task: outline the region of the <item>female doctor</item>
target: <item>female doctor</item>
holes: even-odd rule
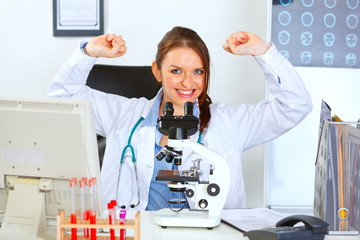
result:
[[[91,98],[95,114],[96,130],[98,134],[106,137],[107,142],[101,174],[101,180],[105,204],[115,199],[128,207],[132,205],[139,210],[155,210],[167,207],[169,198],[185,198],[183,193],[170,192],[165,182],[154,181],[158,169],[175,169],[172,164],[156,160],[155,155],[167,142],[167,136],[162,136],[157,129],[157,118],[162,115],[162,109],[165,102],[172,102],[174,107],[174,115],[184,115],[184,102],[194,102],[194,114],[200,118],[199,131],[189,138],[195,142],[199,142],[223,156],[227,160],[231,170],[230,190],[224,208],[246,208],[244,182],[243,182],[241,158],[243,151],[276,138],[298,124],[312,109],[311,99],[302,81],[290,63],[280,54],[272,42],[268,45],[259,37],[251,33],[238,31],[229,36],[223,46],[226,51],[235,55],[253,55],[265,74],[267,83],[274,97],[273,101],[263,101],[255,105],[244,104],[236,105],[228,105],[224,103],[213,103],[208,95],[210,72],[210,59],[208,50],[204,42],[193,30],[182,27],[174,27],[163,38],[158,45],[158,49],[155,60],[152,64],[152,71],[157,80],[163,85],[153,100],[129,98],[108,94],[92,89],[85,85],[88,74],[99,57],[119,57],[125,54],[127,49],[124,41],[120,35],[110,34],[99,36],[84,44],[62,65],[50,87],[48,95],[54,97]],[[119,167],[123,149],[127,145],[130,134],[132,147],[135,150],[139,189],[135,180],[135,173],[131,159],[125,159],[118,183]],[[197,156],[185,148],[183,152],[182,164],[178,170],[188,170]],[[137,195],[139,190],[140,200]]]

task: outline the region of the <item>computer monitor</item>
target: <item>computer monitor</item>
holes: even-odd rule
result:
[[[0,208],[6,206],[4,218],[0,230],[0,239],[13,239],[16,234],[21,234],[29,239],[36,237],[48,239],[46,227],[46,216],[56,216],[60,209],[64,209],[66,215],[70,215],[70,188],[69,179],[76,177],[80,179],[97,177],[97,210],[101,215],[103,208],[99,162],[97,144],[92,107],[90,100],[49,98],[37,99],[15,97],[11,98],[0,97],[0,201]]]

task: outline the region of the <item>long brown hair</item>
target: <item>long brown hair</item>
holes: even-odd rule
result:
[[[203,41],[196,32],[188,28],[182,27],[174,27],[173,29],[166,33],[162,40],[158,43],[158,50],[156,56],[156,64],[161,71],[161,65],[167,54],[169,52],[173,49],[179,47],[189,47],[196,51],[202,61],[205,74],[204,88],[202,92],[198,98],[198,102],[200,111],[200,132],[203,133],[205,128],[207,127],[211,117],[210,111],[210,107],[209,107],[212,102],[211,98],[208,95],[209,84],[210,74],[210,58],[208,49]]]

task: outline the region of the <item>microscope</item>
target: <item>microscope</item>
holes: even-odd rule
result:
[[[208,181],[201,181],[199,176],[203,173],[200,167],[201,158],[193,160],[193,166],[188,170],[181,171],[175,170],[159,170],[155,180],[160,181],[168,181],[169,191],[184,192],[189,201],[193,202],[194,209],[172,208],[171,204],[186,204],[186,199],[175,199],[169,200],[169,208],[158,210],[155,214],[155,222],[163,228],[170,227],[204,227],[210,229],[220,224],[221,220],[220,214],[224,206],[229,191],[230,179],[230,169],[226,160],[219,154],[213,151],[201,144],[191,141],[187,138],[198,131],[199,119],[193,115],[193,102],[186,102],[184,105],[184,116],[173,116],[174,109],[172,103],[166,102],[163,109],[163,115],[157,119],[159,131],[164,135],[168,136],[168,145],[164,146],[160,152],[156,155],[157,160],[165,159],[169,164],[173,161],[176,166],[182,165],[182,157],[183,149],[187,147],[210,162],[209,177]]]

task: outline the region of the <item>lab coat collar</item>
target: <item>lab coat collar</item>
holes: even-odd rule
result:
[[[162,100],[163,90],[161,87],[155,97],[147,102],[141,114],[141,118],[142,116],[145,120],[153,107],[154,104],[159,97],[161,97]]]
[[[163,98],[163,92],[162,87],[158,92],[154,99],[153,104],[151,109],[142,123],[141,126],[156,126],[159,113],[159,109]]]
[[[142,117],[145,119],[151,110],[154,104],[155,100],[155,98],[154,98],[150,100],[146,103],[146,104],[141,114],[141,118]]]

